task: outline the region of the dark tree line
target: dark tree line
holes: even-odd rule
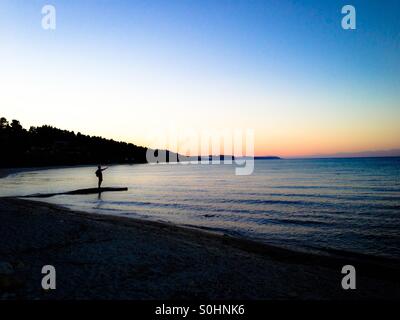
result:
[[[5,118],[0,118],[0,167],[19,167],[42,166],[65,165],[92,164],[131,163],[146,163],[146,154],[147,148],[141,147],[130,143],[120,142],[99,137],[91,136],[86,135],[56,128],[46,125],[38,127],[32,127],[28,130],[24,129],[18,120],[12,120],[10,124]]]

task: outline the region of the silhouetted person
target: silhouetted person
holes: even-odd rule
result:
[[[98,168],[95,173],[98,178],[98,188],[100,189],[103,179],[103,175],[102,172],[107,169],[109,168],[107,167],[102,169],[100,164],[99,166],[98,164]]]

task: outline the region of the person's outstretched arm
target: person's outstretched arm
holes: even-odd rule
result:
[[[105,168],[103,168],[102,171],[104,171],[109,168],[107,167]]]

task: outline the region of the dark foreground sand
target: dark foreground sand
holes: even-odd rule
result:
[[[331,258],[296,253],[241,240],[175,227],[171,225],[74,212],[51,205],[24,200],[1,198],[0,203],[0,299],[218,299],[400,299],[399,266],[383,261],[370,261],[361,257]],[[357,269],[357,289],[352,291],[341,289],[341,267],[345,264],[354,264]],[[57,275],[57,289],[46,293],[41,287],[41,267],[48,264],[56,266]]]

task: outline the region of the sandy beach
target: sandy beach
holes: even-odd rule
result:
[[[353,299],[396,299],[400,298],[399,271],[398,266],[379,261],[370,261],[361,257],[332,258],[293,252],[243,240],[177,227],[169,224],[75,212],[49,204],[12,198],[0,198],[0,231],[2,238],[0,245],[0,299],[183,299],[293,299],[297,300],[334,299],[344,300]],[[341,267],[345,264],[354,264],[357,269],[357,290],[343,290],[341,286]],[[41,289],[42,265],[54,265],[57,272],[57,290],[45,291]]]

